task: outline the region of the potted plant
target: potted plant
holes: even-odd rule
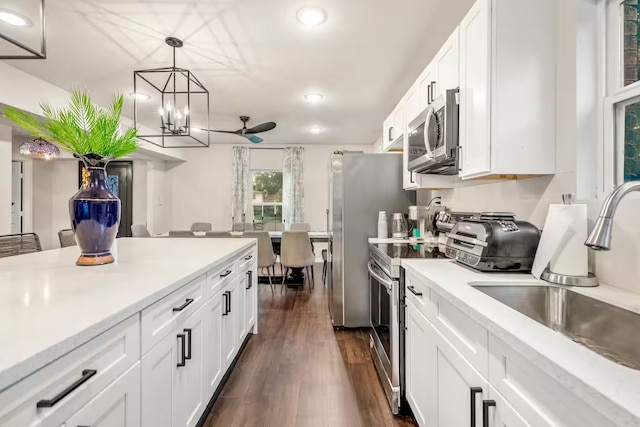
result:
[[[88,94],[77,90],[73,90],[68,108],[53,109],[49,104],[41,104],[44,120],[40,121],[24,111],[11,107],[5,109],[4,116],[24,129],[34,136],[58,143],[64,149],[70,152],[84,163],[81,188],[69,201],[70,220],[81,254],[76,263],[78,265],[98,265],[110,263],[115,260],[110,251],[119,227],[121,203],[117,196],[113,194],[105,184],[107,163],[112,160],[133,153],[137,148],[137,130],[130,127],[121,133],[120,124],[124,99],[121,93],[115,96],[109,108],[102,108],[95,105]]]

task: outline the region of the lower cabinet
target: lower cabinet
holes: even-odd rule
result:
[[[247,333],[252,331],[257,319],[257,292],[258,288],[257,277],[257,270],[255,264],[251,269],[246,272],[245,301],[245,311],[244,309]]]
[[[405,342],[406,378],[405,397],[419,425],[423,427],[443,427],[460,426],[483,427],[575,427],[613,427],[613,423],[552,377],[492,334],[488,334],[488,340],[471,338],[484,336],[479,333],[472,334],[475,328],[470,323],[481,326],[461,311],[448,308],[434,287],[430,288],[431,298],[425,303],[430,306],[419,307],[412,298],[406,298],[406,338]],[[409,276],[407,283],[416,287],[416,281]],[[429,281],[419,282],[424,288]],[[481,344],[487,340],[487,349]],[[483,349],[486,355],[479,356]]]
[[[205,341],[205,352],[206,356],[205,365],[205,383],[206,395],[212,396],[220,383],[224,372],[223,359],[223,352],[221,344],[223,333],[223,312],[225,308],[223,301],[223,293],[218,293],[206,303],[204,307],[205,313],[205,335],[207,339]]]
[[[237,347],[236,333],[237,329],[238,317],[236,314],[238,280],[236,279],[223,288],[222,293],[223,308],[222,315],[222,337],[221,342],[223,370],[226,370],[233,360],[235,356]]]
[[[103,390],[96,397],[70,418],[64,425],[69,426],[114,427],[139,427],[141,422],[140,409],[141,392],[140,387],[141,373],[140,364],[138,361],[134,366]]]
[[[204,331],[205,327],[206,307],[202,307],[181,323],[173,333],[164,338],[161,342],[142,358],[142,425],[152,427],[164,426],[187,427],[195,426],[208,401],[208,396],[205,392],[202,380],[205,372]]]
[[[407,300],[406,317],[406,338],[405,342],[406,378],[406,398],[413,411],[414,415],[420,426],[433,426],[434,420],[429,418],[432,414],[429,407],[432,403],[429,399],[433,399],[432,392],[429,386],[436,379],[434,367],[426,363],[426,359],[433,347],[430,342],[429,333],[429,324],[427,320],[411,302]]]

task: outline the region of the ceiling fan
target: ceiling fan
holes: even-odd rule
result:
[[[254,143],[258,143],[263,142],[263,139],[255,135],[255,134],[264,132],[272,130],[276,127],[276,122],[266,122],[255,126],[251,128],[247,128],[247,123],[251,118],[248,116],[241,116],[239,117],[243,124],[242,128],[235,131],[217,130],[208,130],[211,132],[234,134],[247,138],[250,142]]]

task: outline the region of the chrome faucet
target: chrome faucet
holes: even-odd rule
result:
[[[609,194],[602,207],[598,218],[589,236],[584,244],[594,250],[610,250],[612,233],[613,219],[619,203],[628,193],[635,191],[640,191],[640,181],[625,183],[617,187]]]

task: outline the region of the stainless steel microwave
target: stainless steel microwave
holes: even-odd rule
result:
[[[409,154],[408,170],[415,172],[448,175],[454,175],[458,173],[459,122],[459,89],[450,89],[436,99],[415,119],[408,126],[409,134],[408,138]]]

